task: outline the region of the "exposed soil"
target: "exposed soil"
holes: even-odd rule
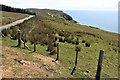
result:
[[[40,61],[38,62],[33,61],[29,60],[26,60],[23,56],[26,54],[19,51],[15,48],[7,47],[3,47],[2,62],[3,62],[2,71],[2,77],[5,78],[41,78],[39,77],[45,78],[50,77],[48,78],[56,77],[60,77],[61,75],[59,69],[61,65],[60,62],[56,61],[57,62],[52,61],[54,60],[53,58],[44,56],[36,53],[32,54],[31,53],[31,57],[34,59],[38,59]]]

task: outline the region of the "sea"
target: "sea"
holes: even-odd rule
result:
[[[120,33],[120,31],[118,31],[118,11],[94,11],[80,10],[65,10],[64,12],[68,14],[75,20],[80,24],[91,26],[99,28],[103,30],[115,33]]]

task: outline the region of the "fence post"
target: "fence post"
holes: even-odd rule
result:
[[[36,52],[36,40],[34,36],[34,52]]]
[[[100,76],[102,67],[102,63],[104,54],[104,50],[100,50],[98,62],[97,70],[95,80],[100,80]]]
[[[24,48],[30,49],[29,48],[26,43],[26,31],[24,34],[23,40]]]
[[[18,33],[18,43],[17,47],[19,47],[21,44],[21,31],[19,29],[17,33]]]
[[[78,55],[78,51],[76,51],[76,57],[75,62],[75,66],[77,66],[77,61]]]
[[[24,33],[24,40],[23,38],[24,44],[24,49],[26,47],[25,43],[26,39],[26,33]]]
[[[78,47],[75,48],[76,53],[75,64],[73,69],[71,73],[72,76],[75,70],[76,70],[77,64],[78,52],[81,51],[81,47],[76,46]]]
[[[59,58],[59,43],[57,43],[57,57],[55,61],[57,61]]]

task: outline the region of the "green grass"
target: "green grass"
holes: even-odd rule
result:
[[[21,19],[25,18],[29,16],[28,14],[17,13],[11,12],[0,11],[0,12],[2,15],[0,17],[2,20],[0,20],[0,25],[5,25],[15,21]]]
[[[96,37],[100,37],[105,40],[109,42],[111,42],[114,44],[115,43],[111,41],[115,41],[114,40],[118,41],[118,34],[110,33],[111,32],[106,32],[102,30],[94,28],[90,28],[90,27],[84,25],[80,25],[76,24],[68,23],[68,25],[64,25],[63,23],[59,23],[54,21],[51,21],[50,24],[52,24],[54,28],[58,30],[62,30],[70,32],[74,33],[72,32],[81,32],[94,34]]]
[[[118,62],[117,64],[118,60],[118,59],[117,55],[118,56],[117,52],[113,51],[114,50],[110,51],[108,50],[111,48],[112,48],[114,47],[107,44],[107,43],[102,40],[99,39],[98,42],[94,41],[94,43],[92,43],[91,47],[85,47],[84,43],[80,43],[80,45],[82,48],[82,49],[79,53],[78,61],[78,65],[76,70],[74,74],[73,73],[73,77],[77,77],[90,78],[94,78],[96,73],[97,65],[99,54],[100,49],[104,49],[105,51],[103,62],[102,68],[101,77],[106,78],[117,78],[118,74],[118,68],[117,70]],[[67,75],[71,73],[73,66],[74,68],[75,52],[75,45],[70,44],[66,43],[60,43],[60,60],[59,60],[63,65],[64,66],[60,68],[60,70],[61,72],[69,77],[71,75]],[[21,48],[16,48],[19,50],[25,53],[27,54],[23,56],[26,58],[24,59],[36,61],[37,63],[37,60],[35,60],[31,59],[31,55],[33,50],[33,45],[31,45],[28,41],[27,45],[30,47],[31,51],[25,49],[24,50],[22,45]],[[45,46],[37,45],[37,51],[35,51],[39,54],[40,54],[48,56],[48,52],[46,51],[47,47],[48,46]],[[8,38],[3,38],[3,45],[8,46],[13,46],[17,45],[17,41],[12,40],[7,37]],[[89,73],[85,74],[86,71],[89,71]],[[54,59],[56,56],[55,54]]]
[[[98,29],[84,25],[77,24],[67,21],[63,21],[58,19],[59,14],[58,14],[53,18],[49,17],[51,16],[46,16],[46,13],[44,17],[42,14],[42,18],[40,15],[35,18],[28,21],[33,27],[31,30],[31,31],[35,29],[36,27],[36,31],[32,31],[34,32],[29,36],[33,37],[33,34],[38,35],[36,34],[43,30],[44,33],[46,29],[43,28],[46,28],[50,30],[48,31],[53,31],[53,27],[56,31],[58,31],[57,33],[64,30],[65,32],[76,33],[80,35],[82,35],[82,37],[79,36],[80,43],[79,47],[80,45],[82,49],[79,53],[78,58],[78,63],[77,68],[75,72],[72,77],[70,74],[74,66],[75,56],[75,45],[66,43],[60,43],[60,58],[59,60],[62,64],[64,66],[59,68],[59,69],[61,73],[67,77],[71,77],[90,78],[94,78],[96,74],[98,58],[100,49],[104,49],[105,53],[104,54],[103,62],[101,76],[103,78],[116,78],[118,77],[118,45],[118,34],[108,32]],[[22,52],[26,53],[24,56],[25,59],[38,62],[37,61],[39,60],[33,59],[32,60],[31,54],[34,53],[33,50],[33,45],[30,44],[30,42],[27,42],[28,47],[29,45],[30,50],[27,50],[23,48],[23,44],[20,48],[15,48]],[[42,46],[39,44],[38,43],[36,53],[41,54],[45,56],[49,56],[49,52],[45,51],[47,50],[47,46]],[[3,38],[3,45],[11,47],[12,46],[16,46],[17,44],[17,40],[11,40],[10,38],[6,37],[7,38]],[[91,43],[91,47],[85,47],[85,43],[82,43],[82,40],[84,40],[88,42],[90,41]],[[52,57],[56,58],[56,54]],[[117,51],[116,51],[112,49],[116,49]],[[111,43],[111,45],[108,44]],[[39,33],[38,36],[40,35]],[[90,72],[88,73],[85,72]]]
[[[118,56],[116,52],[113,51],[109,52],[108,45],[99,43],[97,44],[94,43],[90,48],[85,48],[87,47],[82,46],[82,50],[83,51],[79,52],[78,65],[76,72],[74,74],[75,77],[91,77],[93,78],[95,76],[97,64],[99,52],[100,49],[104,49],[105,51],[103,63],[103,65],[101,77],[117,77],[118,73],[116,72],[118,72],[117,65],[118,58],[116,57]],[[65,64],[67,69],[69,69],[69,67],[73,67],[74,62],[75,58],[75,46],[74,46],[70,44],[64,43],[66,44],[61,44],[60,51],[60,60]],[[88,70],[89,71],[91,72],[87,75],[84,75],[84,72]],[[71,71],[70,69],[69,71]]]
[[[37,18],[30,21],[28,22],[30,22],[34,21],[32,26],[34,26],[41,30],[46,27],[49,28],[51,28],[51,31],[53,31],[52,27],[53,28],[57,31],[59,31],[59,32],[64,30],[65,32],[76,33],[80,35],[92,35],[90,36],[94,35],[97,39],[98,37],[101,38],[103,40],[116,46],[120,44],[118,44],[119,39],[118,41],[118,36],[120,36],[120,35],[113,33],[104,31],[100,29],[98,29],[84,25],[77,24],[67,21],[61,21],[58,19],[54,20],[54,22],[51,18],[48,22],[46,19],[41,19],[38,15]],[[46,24],[46,26],[42,25],[42,23]],[[43,21],[38,21],[41,20]]]

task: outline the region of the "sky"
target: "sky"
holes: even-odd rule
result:
[[[65,10],[97,10],[108,11],[106,10],[112,11],[116,11],[118,8],[118,4],[119,0],[1,0],[0,3],[0,4],[4,4],[10,6],[20,8],[36,8],[43,9],[45,8],[50,9]]]

